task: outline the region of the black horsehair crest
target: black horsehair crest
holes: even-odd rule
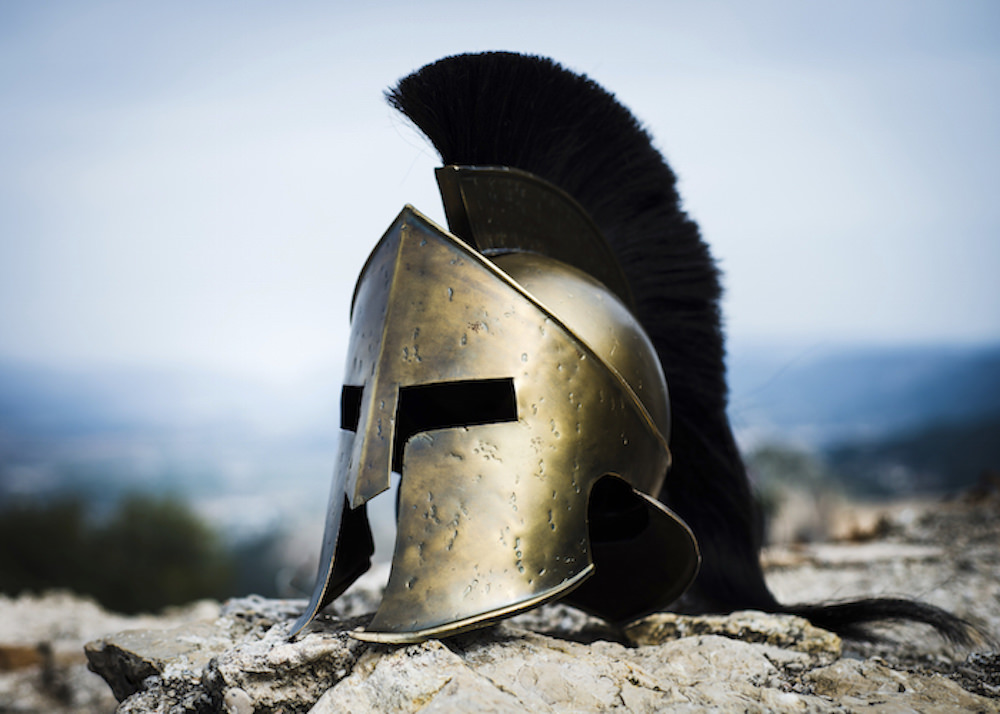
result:
[[[700,542],[704,563],[692,589],[675,607],[687,611],[720,612],[748,609],[799,614],[824,628],[855,637],[867,636],[862,624],[880,620],[913,620],[931,625],[949,640],[969,644],[973,630],[966,622],[939,608],[907,599],[875,598],[833,603],[785,605],[778,602],[767,588],[760,563],[761,527],[749,480],[726,414],[727,390],[720,308],[720,274],[696,224],[682,210],[674,174],[636,118],[609,93],[593,81],[542,57],[497,52],[449,57],[429,65],[401,80],[386,96],[390,104],[404,114],[433,144],[445,164],[511,167],[531,172],[564,190],[585,208],[614,250],[632,290],[637,317],[652,340],[664,370],[671,396],[673,465],[659,498],[687,522]]]

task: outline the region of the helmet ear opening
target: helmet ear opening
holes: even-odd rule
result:
[[[614,623],[626,623],[667,606],[684,592],[697,572],[700,562],[697,544],[689,528],[674,514],[656,500],[637,491],[627,482],[615,474],[605,474],[592,487],[588,511],[591,554],[595,568],[594,575],[566,597],[568,603]]]
[[[645,502],[626,481],[612,474],[606,474],[597,481],[592,488],[588,506],[588,516],[589,532],[592,543],[602,543],[634,539],[646,529],[649,519],[649,513]]]

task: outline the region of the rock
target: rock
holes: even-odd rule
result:
[[[288,640],[290,626],[306,602],[242,598],[220,605],[207,603],[161,616],[126,618],[105,612],[91,602],[65,595],[0,600],[0,712],[110,712],[116,704],[110,688],[84,665],[82,642],[89,638],[88,660],[121,698],[117,712],[226,712],[234,714],[293,712],[529,711],[536,712],[752,711],[756,712],[949,711],[1000,712],[1000,655],[989,641],[972,653],[947,645],[920,626],[891,630],[892,642],[867,644],[840,639],[798,618],[750,612],[698,617],[658,614],[622,630],[561,604],[546,606],[487,629],[444,640],[400,647],[363,643],[348,636],[378,603],[384,572],[362,580],[293,642]],[[972,619],[987,631],[1000,632],[1000,504],[942,504],[898,522],[887,521],[885,546],[798,547],[770,560],[769,580],[786,602],[868,595],[914,594]]]
[[[630,642],[636,645],[654,645],[694,635],[713,634],[752,643],[762,643],[778,647],[783,647],[814,655],[825,655],[835,659],[841,655],[841,640],[837,635],[814,626],[803,618],[790,615],[775,615],[752,611],[743,611],[724,616],[702,616],[696,617],[667,613],[658,613],[643,619],[625,629]]]
[[[996,651],[1000,626],[1000,499],[972,503],[935,501],[887,511],[884,539],[878,543],[809,544],[792,548],[771,548],[764,553],[769,586],[781,602],[811,602],[872,596],[915,597],[969,620],[994,641],[984,640],[979,648]],[[927,667],[950,673],[969,653],[953,647],[923,629],[882,626],[877,631],[889,638],[883,643],[845,642],[845,652],[856,657],[881,656],[899,666]]]
[[[350,673],[365,646],[345,633],[360,624],[357,620],[339,621],[334,628],[318,633],[309,633],[293,642],[288,641],[291,623],[290,619],[273,625],[262,632],[258,640],[251,636],[212,661],[206,672],[204,683],[213,700],[242,700],[244,693],[256,711],[271,711],[308,709],[331,687]]]
[[[292,643],[287,639],[293,621],[305,606],[305,601],[266,600],[257,596],[228,601],[214,621],[195,622],[181,628],[151,633],[128,631],[105,637],[85,646],[91,668],[103,676],[122,701],[119,713],[157,711],[167,712],[195,710],[243,712],[309,709],[335,681],[347,676],[364,645],[346,634],[347,630],[360,624],[357,619],[337,620],[322,617],[315,627],[321,632],[309,632]]]
[[[425,643],[387,652],[370,651],[361,657],[351,675],[326,692],[311,710],[311,714],[354,712],[473,711],[516,711],[521,703],[516,697],[497,688],[492,681],[475,673],[456,655],[438,640]]]
[[[893,711],[903,707],[918,711],[1000,711],[1000,701],[968,690],[943,674],[896,667],[883,660],[838,659],[841,640],[795,617],[743,612],[726,617],[654,616],[628,631],[638,646],[603,640],[582,643],[579,629],[593,626],[586,617],[568,619],[560,606],[543,607],[533,618],[549,618],[550,634],[539,634],[511,621],[446,640],[399,647],[362,643],[347,634],[367,619],[323,617],[295,641],[287,640],[292,621],[305,602],[248,598],[230,601],[213,623],[196,623],[143,638],[133,631],[103,638],[87,649],[93,667],[110,681],[131,682],[137,688],[119,705],[118,714],[145,712],[220,711],[242,714],[254,712],[377,713],[474,711],[551,712],[701,710],[802,712]],[[557,636],[559,621],[571,626]],[[116,657],[97,656],[112,650],[121,653]]]
[[[39,646],[0,644],[0,672],[8,672],[42,665],[44,661],[43,653]]]
[[[1000,652],[990,653],[973,653],[951,673],[952,679],[960,684],[964,688],[972,692],[1000,699]]]
[[[0,596],[0,712],[33,712],[86,714],[91,712],[103,714],[114,709],[116,700],[108,686],[99,676],[88,670],[83,648],[85,642],[108,632],[130,628],[142,628],[147,631],[179,625],[209,615],[218,616],[219,603],[202,602],[155,617],[149,616],[126,617],[107,612],[91,600],[62,592],[53,592],[40,596],[28,594],[15,598]]]
[[[102,673],[117,699],[121,700],[141,689],[144,681],[149,677],[163,674],[168,667],[184,672],[201,672],[213,656],[224,653],[232,643],[227,627],[211,622],[199,622],[183,627],[160,630],[134,630],[121,632],[113,637],[102,639],[86,644],[85,651],[93,671]]]
[[[1000,701],[988,702],[964,689],[954,682],[940,675],[918,676],[894,670],[877,660],[842,660],[806,674],[802,679],[811,684],[816,695],[830,698],[852,707],[872,712],[895,712],[907,710],[925,713],[938,712],[942,714],[963,711],[1000,711]]]

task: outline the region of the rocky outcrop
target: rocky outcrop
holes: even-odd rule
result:
[[[168,627],[178,627],[218,617],[218,603],[202,602],[183,608],[171,610],[156,617],[150,616],[127,617],[107,612],[91,600],[61,592],[53,592],[42,596],[26,595],[16,598],[0,596],[0,712],[31,712],[87,714],[104,714],[114,710],[117,702],[104,679],[89,670],[83,648],[85,643],[107,633],[133,628],[149,632]]]
[[[585,616],[569,617],[572,626],[559,636],[538,634],[515,621],[451,639],[401,647],[371,645],[352,639],[347,633],[365,620],[325,618],[294,642],[287,641],[291,622],[305,601],[284,602],[247,598],[228,603],[219,619],[156,633],[126,632],[101,639],[86,646],[92,667],[103,675],[123,700],[118,713],[199,711],[256,712],[441,712],[478,711],[572,712],[603,711],[646,712],[673,710],[836,712],[853,711],[1000,711],[1000,701],[968,690],[944,674],[895,667],[883,659],[843,659],[841,639],[796,617],[746,612],[724,617],[655,616],[626,631],[624,641],[577,641],[591,624]],[[564,607],[547,608],[549,623],[568,618]]]
[[[691,617],[660,613],[621,631],[564,605],[547,606],[488,629],[440,641],[400,647],[361,643],[347,633],[363,625],[379,598],[378,574],[359,583],[295,641],[288,641],[289,628],[305,602],[241,598],[221,606],[206,603],[157,618],[122,618],[102,611],[92,603],[68,597],[0,599],[0,711],[110,711],[119,699],[118,712],[388,712],[483,711],[581,712],[592,711],[766,711],[791,712],[1000,711],[1000,656],[988,641],[972,652],[953,649],[922,628],[888,629],[889,643],[849,643],[798,618],[745,612],[724,616]],[[769,551],[769,579],[786,601],[835,596],[914,594],[970,618],[989,631],[1000,632],[1000,514],[996,505],[938,504],[932,510],[899,512],[878,527],[879,540]],[[80,646],[86,638],[88,663],[109,685],[84,669]]]

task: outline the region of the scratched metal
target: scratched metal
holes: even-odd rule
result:
[[[464,166],[448,165],[435,170],[450,230],[486,256],[512,252],[541,254],[575,267],[600,281],[604,290],[609,289],[630,307],[634,307],[632,294],[627,280],[610,246],[586,210],[563,190],[538,176],[512,167],[498,166]]]
[[[382,602],[370,626],[356,637],[381,642],[409,642],[465,631],[564,595],[582,583],[594,569],[587,524],[588,499],[594,483],[608,474],[621,478],[639,492],[657,494],[669,466],[669,413],[665,381],[653,348],[627,308],[601,284],[575,268],[536,254],[511,254],[488,259],[407,206],[373,252],[359,279],[352,308],[352,335],[344,384],[363,386],[358,428],[344,438],[338,476],[353,510],[389,487],[399,390],[404,386],[475,379],[513,379],[518,421],[435,430],[414,435],[404,447],[397,536],[390,577]],[[681,538],[672,546],[698,556],[693,539],[681,523]],[[324,558],[332,557],[337,532],[325,535]],[[318,581],[310,611],[322,606],[324,584]],[[653,518],[678,520],[668,510],[650,507]],[[320,580],[334,568],[321,563]],[[316,612],[299,619],[303,626]]]

